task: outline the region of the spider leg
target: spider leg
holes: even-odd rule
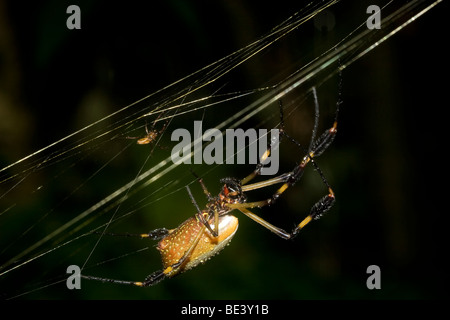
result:
[[[157,271],[147,277],[144,282],[131,281],[125,280],[121,280],[91,276],[81,274],[80,277],[85,279],[98,281],[106,283],[121,284],[125,285],[144,286],[148,286],[153,285],[163,280],[166,277],[162,271]],[[159,240],[163,238],[169,234],[170,230],[163,228],[159,228],[144,234],[117,233],[112,233],[94,232],[97,234],[112,236],[139,237],[140,239],[149,238],[152,240]]]
[[[164,132],[167,127],[169,123],[171,118],[169,117],[168,117],[165,122],[163,126],[159,132],[160,134]],[[162,114],[161,112],[161,114],[155,121],[159,119],[159,118]]]
[[[203,216],[202,215],[203,220],[201,220],[212,234],[215,237],[217,237],[219,233],[219,212],[217,210],[211,211],[208,217],[208,221],[214,214],[214,229],[213,231],[209,223],[205,220]],[[214,197],[212,197],[210,193],[206,187],[203,181],[203,179],[199,178],[197,178],[197,179],[201,186],[208,200],[208,202],[214,201]]]
[[[290,239],[296,236],[303,227],[313,220],[319,218],[327,211],[331,208],[335,201],[335,196],[333,191],[320,169],[315,162],[314,158],[323,153],[330,144],[336,132],[337,123],[335,122],[332,127],[319,137],[312,145],[312,150],[303,159],[299,165],[294,168],[291,172],[279,176],[265,181],[241,187],[243,191],[247,191],[261,188],[279,183],[284,183],[270,198],[264,200],[246,203],[226,204],[229,209],[236,209],[240,211],[256,222],[260,224],[284,239]],[[328,189],[328,194],[320,199],[312,208],[308,216],[300,222],[290,234],[284,230],[274,226],[248,210],[252,208],[267,206],[275,202],[279,197],[283,193],[291,186],[295,184],[302,176],[306,165],[310,162],[313,164]]]
[[[235,204],[230,204],[229,207],[240,211],[245,215],[277,235],[284,239],[291,239],[295,237],[307,224],[313,220],[317,220],[326,212],[331,208],[334,203],[335,199],[334,195],[330,189],[329,194],[321,198],[311,209],[309,215],[305,218],[295,227],[291,233],[273,225],[260,217],[249,210],[247,208],[259,207],[263,205],[267,205],[267,201],[262,201],[249,203]]]
[[[205,225],[214,237],[217,237],[219,233],[219,213],[217,210],[211,211],[208,217],[208,219],[205,219],[202,213],[190,191],[189,187],[187,186],[188,193],[194,205],[197,209],[198,214],[197,216],[201,222]],[[191,172],[197,180],[201,186],[203,191],[207,198],[208,202],[214,201],[214,198],[208,190],[202,179],[196,173],[191,170]],[[211,226],[207,220],[209,220],[214,214],[214,231],[211,227]]]
[[[158,283],[163,280],[166,276],[162,271],[157,271],[146,277],[144,281],[143,282],[135,281],[121,280],[105,278],[83,275],[81,273],[80,277],[88,280],[92,280],[99,281],[104,283],[108,283],[126,285],[131,285],[141,287],[145,287],[157,284]]]
[[[259,162],[256,167],[254,171],[247,176],[241,180],[241,185],[245,185],[246,184],[261,174],[261,169],[263,168],[264,164],[263,164],[270,155],[272,150],[272,142],[271,142],[266,150],[261,156]],[[281,100],[279,101],[280,117],[280,133],[284,133],[284,126],[283,113]],[[279,143],[281,142],[281,138],[279,140],[274,143]],[[281,137],[283,136],[282,134]]]
[[[142,239],[146,238],[150,238],[152,240],[159,240],[163,238],[171,232],[168,229],[164,228],[160,228],[154,230],[147,233],[140,234],[124,233],[106,233],[99,231],[93,232],[96,234],[104,235],[109,236],[114,236],[133,237],[138,237]]]
[[[295,166],[293,170],[290,172],[268,180],[248,185],[242,186],[242,190],[245,191],[253,190],[272,185],[280,183],[284,183],[272,196],[272,197],[262,201],[242,204],[243,205],[250,208],[266,206],[271,204],[277,200],[281,194],[287,190],[291,186],[295,184],[303,175],[306,166],[310,161],[319,173],[329,190],[329,195],[334,195],[325,178],[315,163],[314,158],[322,154],[334,139],[336,132],[337,122],[334,122],[333,126],[327,130],[314,142],[311,150],[303,159],[299,165]]]
[[[203,179],[198,176],[191,168],[190,170],[191,172],[196,179],[200,184],[206,196],[208,201],[211,201],[213,198],[207,188],[203,181]]]
[[[196,207],[197,211],[196,216],[199,221],[203,223],[215,238],[216,237],[218,236],[218,214],[216,210],[215,213],[215,229],[213,230],[211,226],[204,216],[190,190],[189,186],[186,186],[187,191],[192,203]],[[205,188],[206,192],[205,193],[207,192],[206,187]],[[203,184],[202,182],[202,186],[204,186]]]
[[[320,136],[316,139],[319,117],[319,105],[315,86],[312,90],[314,99],[315,111],[315,119],[310,144],[307,153],[298,166],[297,164],[292,171],[274,178],[248,185],[243,185],[261,173],[262,162],[270,155],[271,145],[266,151],[261,158],[260,163],[252,173],[241,181],[243,191],[249,191],[280,183],[283,183],[270,198],[264,200],[246,203],[228,204],[229,209],[237,209],[250,218],[284,239],[290,239],[296,236],[303,227],[313,220],[318,219],[327,211],[332,207],[335,201],[335,196],[325,177],[315,162],[314,159],[322,154],[330,145],[334,140],[337,130],[337,116],[341,100],[340,97],[336,105],[336,112],[333,125]],[[311,162],[322,179],[328,190],[328,194],[323,197],[313,205],[308,216],[301,221],[291,233],[286,231],[271,224],[250,211],[248,209],[270,205],[276,201],[282,193],[297,182],[303,175],[306,165]],[[285,132],[282,106],[280,101],[280,130],[282,137],[285,137],[302,149],[304,148],[294,139]]]
[[[160,270],[153,273],[146,277],[144,281],[135,281],[121,280],[105,278],[84,275],[80,275],[83,279],[93,280],[108,283],[127,285],[131,285],[141,287],[146,287],[154,285],[165,279],[167,277],[177,274],[187,260],[191,255],[201,238],[206,229],[206,225],[203,225],[198,232],[195,238],[183,255],[177,262],[167,267],[163,270]]]

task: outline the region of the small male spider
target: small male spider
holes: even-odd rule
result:
[[[142,145],[150,144],[151,143],[155,142],[155,141],[160,134],[164,132],[168,124],[169,120],[168,118],[162,128],[159,131],[155,129],[156,123],[162,115],[164,113],[160,113],[153,123],[150,129],[149,129],[147,123],[145,127],[146,133],[146,135],[142,137],[127,137],[127,139],[137,139],[137,144]]]
[[[208,200],[205,209],[201,210],[192,195],[188,186],[186,187],[190,198],[197,210],[196,214],[185,221],[175,229],[160,228],[144,234],[127,234],[127,236],[135,236],[159,241],[157,248],[161,255],[163,268],[146,277],[143,282],[112,279],[81,275],[83,278],[105,282],[143,287],[151,286],[166,278],[171,277],[191,269],[204,262],[223,249],[232,239],[238,228],[238,219],[230,213],[234,210],[238,210],[251,219],[260,224],[283,239],[292,239],[311,221],[319,218],[332,207],[335,201],[334,193],[314,159],[322,154],[333,141],[337,131],[337,118],[340,101],[336,104],[336,112],[333,125],[320,136],[316,138],[319,114],[319,107],[315,88],[312,88],[315,105],[315,122],[309,147],[301,162],[294,167],[292,171],[264,181],[248,184],[251,180],[260,175],[263,163],[271,153],[272,144],[264,153],[254,171],[242,180],[231,178],[226,178],[219,180],[223,185],[220,193],[216,197],[212,197],[201,179],[197,178]],[[249,210],[253,208],[259,208],[273,204],[289,187],[293,185],[301,178],[308,163],[312,163],[328,190],[328,194],[315,203],[306,217],[290,232],[284,230],[271,224]],[[261,201],[247,202],[246,192],[270,186],[277,184],[282,184],[270,198]],[[280,103],[280,128],[281,138],[285,137],[292,141],[304,151],[300,144],[284,132],[283,111]]]

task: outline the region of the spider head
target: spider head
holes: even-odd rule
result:
[[[228,203],[242,203],[246,202],[246,197],[242,190],[241,186],[240,181],[234,178],[225,178],[220,180],[220,182],[224,184],[221,192],[220,195],[223,200]]]

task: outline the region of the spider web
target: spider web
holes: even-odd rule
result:
[[[65,285],[67,266],[75,264],[104,277],[121,278],[126,277],[138,281],[160,267],[157,253],[152,244],[125,239],[104,239],[103,232],[144,232],[161,227],[174,227],[195,212],[185,191],[187,184],[195,188],[195,178],[186,166],[177,166],[171,161],[170,150],[173,145],[169,133],[176,128],[186,128],[191,131],[193,120],[201,119],[206,127],[222,130],[236,128],[274,128],[279,124],[278,101],[282,99],[287,121],[296,121],[294,137],[307,146],[312,123],[310,90],[314,86],[318,88],[320,98],[331,115],[337,95],[336,75],[384,41],[436,5],[440,1],[412,1],[404,5],[387,1],[381,8],[382,28],[370,30],[366,26],[367,14],[363,11],[345,24],[337,24],[333,32],[328,31],[330,20],[322,20],[324,32],[312,27],[320,22],[320,14],[332,11],[338,20],[348,8],[340,1],[312,1],[261,37],[238,50],[120,109],[113,111],[18,160],[4,166],[0,171],[2,240],[0,246],[0,284],[2,297],[60,297],[60,293],[73,297],[76,293],[67,289]],[[218,180],[226,176],[241,177],[252,170],[252,165],[241,168],[219,165],[207,166],[193,165],[189,168],[210,183],[211,193],[215,194],[219,187]],[[153,127],[158,133],[156,139],[147,145],[140,146],[127,137],[144,136],[146,127]],[[150,294],[154,297],[168,296],[172,284],[163,284]],[[299,158],[291,155],[286,167],[288,171]],[[127,267],[126,272],[115,264],[125,259]],[[84,292],[103,285],[90,283]],[[295,115],[305,113],[305,120],[299,120]],[[324,129],[332,116],[322,120]],[[116,251],[110,248],[121,246],[125,249]],[[266,69],[253,76],[252,71]],[[195,139],[193,145],[201,143],[201,139]]]

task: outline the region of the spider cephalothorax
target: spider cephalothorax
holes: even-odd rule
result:
[[[242,203],[246,202],[247,198],[245,194],[243,193],[240,181],[238,179],[232,178],[224,178],[219,181],[224,184],[221,191],[219,195],[220,200],[226,203]]]

